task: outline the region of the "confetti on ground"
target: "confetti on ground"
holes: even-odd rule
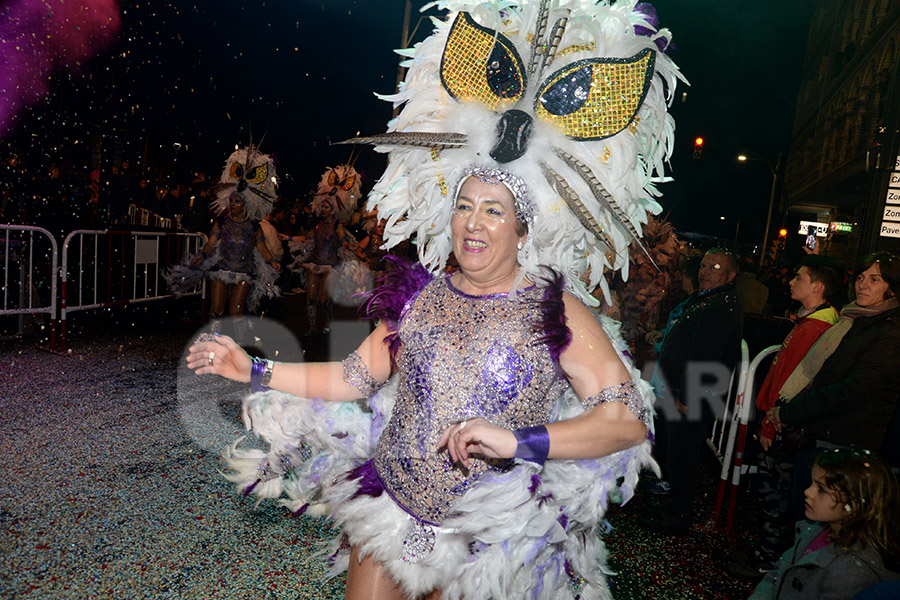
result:
[[[169,315],[170,323],[160,324],[157,316],[128,328],[96,327],[77,332],[78,352],[65,357],[39,350],[28,339],[5,344],[2,360],[10,366],[0,373],[0,478],[0,550],[4,558],[0,573],[0,598],[209,598],[342,599],[345,579],[322,582],[323,564],[315,555],[334,533],[322,520],[310,517],[290,518],[283,507],[242,501],[220,474],[219,450],[243,432],[239,404],[247,386],[193,375],[179,363],[193,327]],[[607,537],[615,599],[665,599],[746,598],[755,583],[725,576],[722,561],[734,542],[696,526],[686,538],[661,538],[640,529],[639,518],[659,512],[659,499],[641,491],[625,506],[613,506],[608,516],[614,529]],[[697,514],[709,515],[717,483],[713,464],[703,471],[704,494],[698,499]],[[742,495],[736,531],[738,539],[752,539],[751,502]],[[310,354],[328,354],[310,347]],[[304,343],[328,344],[324,339]]]

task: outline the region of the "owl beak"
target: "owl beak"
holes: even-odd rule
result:
[[[247,184],[246,180],[242,179],[238,182],[237,186],[237,190],[238,192],[242,192],[246,189],[248,184]]]
[[[497,126],[497,132],[498,140],[489,154],[493,159],[502,164],[516,160],[526,152],[534,122],[530,115],[518,109],[511,109],[502,114]]]

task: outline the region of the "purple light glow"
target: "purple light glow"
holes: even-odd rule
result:
[[[81,62],[91,57],[115,40],[121,25],[118,3],[114,0],[85,0],[81,2],[65,2],[61,0],[12,0],[2,10],[0,17],[0,88],[0,137],[4,136],[15,124],[19,111],[42,98],[48,93],[48,81],[54,70],[60,68],[69,71],[77,69]]]

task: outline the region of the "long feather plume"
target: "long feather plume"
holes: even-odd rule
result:
[[[536,27],[532,38],[531,47],[531,54],[528,67],[528,80],[532,81],[534,76],[537,71],[538,59],[538,55],[543,52],[542,48],[544,41],[544,36],[547,26],[550,8],[550,0],[542,0],[539,10],[539,14]]]
[[[567,10],[565,16],[556,20],[550,34],[549,43],[543,55],[538,73],[542,73],[546,66],[552,62],[554,58],[566,28],[570,11]]]
[[[646,247],[641,240],[639,234],[629,218],[619,206],[590,169],[575,157],[558,148],[554,148],[554,153],[558,156],[587,183],[598,202],[607,209],[614,219],[630,234],[634,241],[647,256],[654,268],[659,269]]]
[[[541,163],[541,169],[544,176],[553,189],[558,193],[584,228],[611,251],[615,253],[615,249],[612,240],[597,222],[593,216],[581,201],[577,194],[559,174],[546,164]]]
[[[436,148],[456,148],[465,147],[468,137],[464,134],[448,132],[388,132],[371,136],[356,137],[335,143],[335,145],[344,144],[366,144],[378,146],[406,146]]]

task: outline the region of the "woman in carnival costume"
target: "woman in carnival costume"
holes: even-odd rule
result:
[[[326,323],[332,320],[332,298],[329,292],[329,279],[343,260],[353,260],[352,253],[342,252],[342,247],[349,235],[344,228],[356,209],[360,195],[360,176],[350,164],[327,168],[318,186],[312,203],[313,212],[320,220],[311,231],[306,242],[307,248],[301,265],[306,271],[307,305],[310,333],[327,331],[327,327],[319,328],[318,323],[320,314],[324,308]]]
[[[269,452],[232,446],[224,453],[239,491],[281,501],[293,511],[327,515],[343,531],[327,554],[332,576],[348,568],[348,598],[610,598],[600,531],[606,504],[631,497],[641,468],[650,465],[651,391],[633,367],[613,323],[597,316],[584,304],[596,304],[579,279],[604,287],[603,270],[622,268],[648,211],[658,212],[650,174],[659,173],[672,140],[673,124],[665,109],[680,75],[664,53],[670,34],[657,28],[652,7],[622,1],[610,4],[586,2],[482,4],[440,3],[452,12],[412,54],[407,78],[393,102],[407,103],[387,134],[354,141],[373,143],[392,154],[390,164],[368,201],[386,220],[387,247],[416,235],[420,265],[398,265],[373,293],[365,308],[381,324],[344,363],[291,364],[251,358],[225,336],[190,346],[188,367],[249,383],[257,393],[244,400],[245,423],[270,444]],[[461,269],[438,276],[452,251]]]
[[[234,325],[237,336],[243,337],[245,307],[254,312],[263,296],[272,297],[278,293],[275,282],[280,265],[274,260],[266,245],[259,222],[271,212],[275,198],[276,178],[274,165],[268,155],[261,154],[252,146],[237,150],[229,157],[217,188],[217,194],[213,204],[219,216],[214,223],[208,240],[199,253],[184,263],[172,269],[167,278],[170,287],[177,291],[186,291],[192,289],[208,276],[210,287],[210,318],[214,321],[226,313],[236,319]]]

